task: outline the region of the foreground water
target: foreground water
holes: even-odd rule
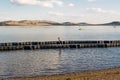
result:
[[[32,51],[10,51],[0,52],[0,78],[17,77],[29,77],[34,76],[49,75],[66,73],[83,71],[90,70],[94,70],[110,68],[115,67],[120,67],[120,48],[87,48],[83,49],[47,49]],[[58,35],[63,40],[120,40],[120,36],[119,38],[120,33],[120,29],[119,27],[105,26],[85,26],[81,27],[77,26],[58,26],[30,27],[15,27],[11,26],[7,27],[8,26],[4,26],[0,27],[0,42],[9,42],[28,41],[42,41],[57,40]],[[80,27],[83,30],[79,30]]]
[[[54,49],[46,50],[26,51],[18,51],[4,52],[0,52],[0,78],[17,77],[29,77],[34,76],[49,75],[66,73],[83,71],[90,70],[104,69],[109,68],[116,67],[120,67],[120,48],[88,48],[84,49],[65,49],[59,50],[61,49],[52,50]]]

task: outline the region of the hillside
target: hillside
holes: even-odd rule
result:
[[[23,20],[19,21],[6,21],[0,22],[0,26],[55,26],[53,25],[58,26],[58,25],[69,26],[120,26],[120,22],[118,21],[110,22],[110,23],[96,24],[91,24],[83,22],[81,23],[65,22],[61,23],[57,22],[42,20]]]
[[[20,21],[8,21],[0,22],[0,26],[46,26],[55,25],[59,25],[59,23],[50,21],[40,20],[24,20]]]
[[[102,24],[103,25],[107,25],[118,26],[120,25],[120,22],[118,21],[114,21],[114,22]]]

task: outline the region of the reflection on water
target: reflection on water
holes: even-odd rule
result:
[[[30,51],[19,51],[1,52],[0,55],[0,76],[1,78],[12,77],[25,77],[32,76],[49,75],[65,73],[75,72],[88,70],[105,69],[103,68],[119,67],[120,65],[120,48],[87,48],[85,49],[61,49],[63,50],[58,49],[54,50],[53,49],[45,50],[47,49],[42,50]]]

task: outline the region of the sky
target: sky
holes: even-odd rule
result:
[[[47,20],[59,22],[68,22],[66,21],[73,22],[80,22],[97,23],[103,23],[115,21],[120,21],[120,0],[0,0],[0,21],[13,20]]]

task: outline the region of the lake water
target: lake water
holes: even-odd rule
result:
[[[42,41],[57,40],[57,37],[61,37],[62,40],[101,40],[106,39],[106,40],[110,39],[108,40],[120,39],[120,28],[119,26],[115,28],[111,26],[81,26],[83,27],[75,26],[52,26],[36,27],[17,27],[19,26],[15,27],[11,26],[7,27],[6,26],[2,26],[1,28],[0,26],[0,42],[13,42],[17,41],[15,42],[22,41]],[[81,28],[83,30],[78,30]]]
[[[113,47],[115,48],[88,48],[82,49],[84,48],[78,49],[45,49],[30,51],[22,51],[24,50],[16,51],[8,51],[0,52],[0,78],[17,77],[25,77],[36,76],[47,75],[60,74],[73,72],[77,72],[89,70],[94,70],[110,68],[116,67],[120,67],[120,50],[119,46],[118,48]],[[75,26],[56,26],[36,27],[16,27],[8,26],[10,27],[8,27],[4,26],[0,27],[0,42],[9,42],[28,41],[42,41],[57,40],[58,35],[63,40],[120,40],[120,28],[118,27],[115,28],[111,26],[85,26],[81,27]],[[79,30],[79,28],[82,28],[82,30]]]

